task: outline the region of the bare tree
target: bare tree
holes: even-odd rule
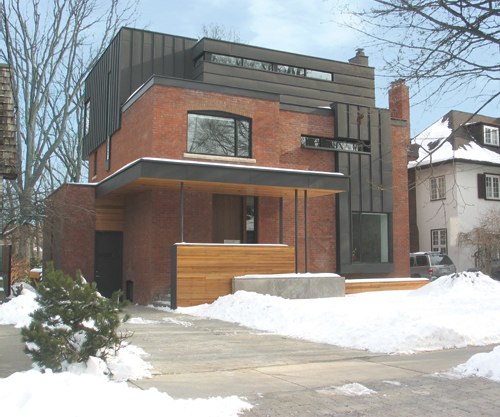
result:
[[[202,26],[201,34],[198,37],[200,38],[205,37],[213,39],[229,41],[239,43],[243,43],[238,32],[234,29],[225,27],[224,25],[214,23],[210,23]]]
[[[352,11],[357,23],[350,26],[370,37],[384,48],[387,67],[391,74],[417,83],[418,89],[428,88],[429,96],[434,97],[460,89],[467,88],[479,98],[478,112],[486,104],[491,102],[500,96],[500,1],[479,0],[372,0],[368,9]]]
[[[18,232],[17,254],[24,258],[30,257],[32,250],[31,240],[34,228],[38,228],[43,211],[43,202],[47,194],[66,179],[79,180],[83,164],[81,158],[81,135],[77,128],[82,109],[82,88],[85,79],[96,60],[102,54],[119,27],[130,20],[134,13],[134,0],[109,0],[100,2],[95,0],[57,0],[40,2],[40,0],[2,0],[0,7],[0,40],[3,44],[0,53],[0,58],[12,67],[14,95],[17,99],[17,138],[18,164],[21,173],[7,191],[9,212],[5,227]]]
[[[458,238],[459,240],[459,245],[471,247],[475,250],[474,254],[476,267],[489,275],[491,266],[493,260],[500,258],[500,209],[492,209],[481,217],[478,225],[469,232],[460,234]]]

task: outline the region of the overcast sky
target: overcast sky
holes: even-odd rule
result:
[[[215,24],[236,32],[243,43],[263,47],[342,61],[346,61],[354,56],[356,48],[364,47],[369,59],[369,65],[375,67],[377,107],[388,108],[387,91],[389,83],[394,79],[390,74],[383,74],[383,52],[369,46],[369,42],[356,32],[342,24],[348,17],[340,11],[349,0],[153,0],[139,0],[139,8],[135,27],[159,32],[196,38],[201,37],[203,25]],[[471,101],[463,103],[463,98],[472,95],[464,91],[457,91],[457,96],[439,100],[435,98],[430,102],[417,104],[422,100],[422,93],[411,91],[412,97],[411,117],[412,137],[436,121],[450,110],[475,111],[478,103]],[[499,116],[500,110],[498,101],[481,113],[492,116]],[[366,0],[357,0],[359,5]]]

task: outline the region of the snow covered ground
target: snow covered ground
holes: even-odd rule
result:
[[[500,283],[481,273],[461,273],[442,277],[417,290],[411,291],[391,291],[362,293],[339,298],[292,300],[241,291],[218,299],[214,303],[176,309],[181,313],[233,322],[252,328],[301,339],[378,352],[402,354],[461,347],[472,345],[500,344]],[[464,375],[477,375],[499,379],[500,371],[499,348],[490,353],[480,355],[480,361],[474,356],[468,363],[453,370]]]
[[[90,415],[119,415],[123,417],[136,417],[140,415],[156,415],[161,410],[162,414],[183,417],[236,417],[241,411],[251,408],[250,404],[235,396],[227,397],[216,397],[205,399],[174,399],[167,394],[154,389],[142,390],[128,386],[125,381],[150,377],[151,365],[143,359],[148,355],[140,347],[129,345],[118,351],[117,355],[109,359],[108,364],[112,374],[111,380],[106,374],[106,366],[100,359],[91,358],[86,365],[71,365],[67,372],[57,373],[47,372],[43,373],[35,369],[24,372],[17,372],[6,378],[0,378],[0,403],[2,407],[2,415],[20,417],[37,415],[57,417],[86,417]],[[30,321],[29,313],[36,309],[35,293],[28,288],[24,289],[22,294],[8,302],[0,305],[0,324],[13,325],[18,328],[28,325]],[[152,322],[141,318],[134,318],[132,323],[147,324]],[[174,322],[182,326],[185,322],[165,317],[165,321]],[[88,400],[82,402],[82,392]]]
[[[303,300],[291,300],[241,291],[221,298],[211,304],[179,309],[175,312],[234,322],[256,329],[303,339],[378,352],[402,354],[472,345],[500,344],[500,283],[480,273],[461,273],[454,276],[444,276],[416,291],[393,291],[359,294],[338,298]],[[180,400],[176,400],[154,389],[143,391],[129,387],[123,380],[148,377],[150,366],[143,358],[148,354],[135,346],[127,346],[112,362],[115,382],[103,375],[101,362],[92,360],[87,367],[77,366],[64,373],[41,373],[36,370],[16,373],[0,380],[0,403],[7,406],[1,410],[6,415],[26,416],[38,413],[72,417],[94,414],[118,413],[124,417],[161,410],[167,414],[179,416],[234,416],[252,406],[238,397]],[[491,352],[476,355],[450,371],[458,376],[480,376],[500,382],[500,346]],[[22,327],[30,321],[28,315],[36,306],[33,293],[27,290],[22,295],[0,306],[0,323]],[[331,388],[346,395],[372,395],[357,383],[346,386]],[[163,321],[188,326],[187,322],[166,316]],[[133,323],[148,325],[147,320],[136,316]],[[85,392],[92,401],[81,402],[81,392]],[[58,392],[60,401],[53,402],[53,392]]]

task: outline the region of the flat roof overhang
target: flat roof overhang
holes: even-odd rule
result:
[[[133,193],[153,189],[179,189],[181,183],[186,190],[226,194],[248,195],[278,197],[294,196],[296,190],[301,191],[307,191],[308,197],[326,196],[349,190],[349,178],[339,173],[298,170],[206,162],[149,158],[141,158],[129,164],[96,185],[96,198],[112,195]]]

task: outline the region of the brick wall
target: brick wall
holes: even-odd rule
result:
[[[123,268],[124,281],[130,281],[134,283],[134,302],[145,303],[158,299],[165,299],[170,287],[170,253],[172,244],[178,241],[179,231],[178,222],[179,208],[179,196],[177,191],[157,191],[146,191],[132,195],[127,199],[125,213]]]
[[[335,170],[335,154],[300,148],[301,135],[333,137],[333,116],[317,115],[281,110],[278,101],[255,99],[155,85],[122,115],[122,128],[112,136],[111,165],[109,172],[105,170],[105,144],[96,150],[98,171],[95,180],[101,180],[131,161],[143,157],[185,159],[187,136],[187,112],[198,110],[218,110],[252,118],[252,155],[255,165],[331,172]],[[124,239],[124,279],[134,282],[134,302],[146,302],[165,297],[170,288],[171,246],[180,241],[179,222],[180,195],[178,190],[151,190],[127,196],[125,208]],[[407,193],[406,146],[409,139],[409,126],[396,122],[392,128],[393,142],[394,213],[394,276],[408,276],[408,206]],[[308,199],[308,212],[309,272],[335,272],[336,266],[335,196]],[[212,194],[185,190],[184,242],[212,242]],[[279,198],[260,197],[258,205],[258,243],[279,243]],[[284,243],[293,246],[295,242],[295,220],[294,197],[284,198],[283,224],[284,228]],[[303,194],[299,192],[298,229],[299,272],[305,271],[304,248],[304,205]],[[391,105],[395,107],[404,101],[404,88],[392,94]],[[405,109],[391,109],[391,115],[400,118],[409,115]],[[92,174],[94,153],[89,161]],[[252,161],[243,160],[239,163],[253,165]]]
[[[94,190],[92,186],[66,184],[53,193],[46,203],[46,219],[44,223],[44,247],[43,258],[44,264],[52,260],[56,269],[60,269],[73,277],[79,269],[88,281],[93,281],[94,277],[95,216],[95,205]]]

